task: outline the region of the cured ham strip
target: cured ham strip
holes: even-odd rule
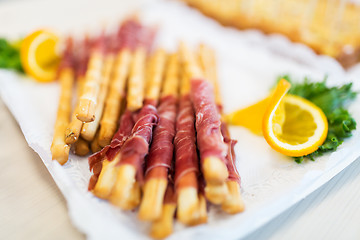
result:
[[[222,204],[222,209],[226,212],[232,214],[240,212],[244,210],[244,204],[240,192],[241,180],[240,176],[236,167],[236,159],[234,147],[237,141],[230,138],[230,135],[227,124],[224,122],[222,122],[221,129],[222,134],[224,138],[224,142],[228,145],[228,152],[226,157],[228,161],[227,162],[227,166],[229,174],[226,184],[228,189],[229,193],[225,199]]]
[[[138,119],[135,124],[132,130],[130,137],[126,140],[124,144],[120,150],[121,160],[119,165],[129,164],[134,166],[137,170],[136,179],[141,182],[143,181],[143,172],[144,158],[148,153],[149,146],[152,139],[152,132],[154,126],[158,123],[159,119],[156,108],[150,104],[146,104],[140,111],[137,117]]]
[[[196,145],[196,136],[194,122],[195,124],[195,116],[191,100],[189,95],[181,96],[179,110],[176,125],[176,134],[174,142],[176,151],[175,154],[175,185],[178,196],[177,203],[178,201],[178,208],[177,212],[179,221],[188,225],[193,225],[198,219],[197,213],[199,204],[198,193],[198,188],[199,162]]]
[[[196,190],[198,187],[197,181],[180,181],[184,176],[192,171],[195,175],[199,175],[199,161],[197,153],[196,142],[196,136],[194,124],[195,122],[195,115],[190,97],[189,95],[181,96],[179,110],[176,123],[176,135],[174,141],[176,151],[175,152],[175,185],[177,189],[188,187],[194,187]]]
[[[240,176],[237,169],[235,164],[236,160],[236,157],[234,148],[237,141],[230,138],[230,135],[227,124],[224,122],[222,122],[221,125],[221,132],[224,138],[224,142],[228,145],[228,151],[226,156],[227,160],[227,167],[229,172],[229,176],[228,178],[229,180],[237,182],[240,186],[241,179],[240,181]]]
[[[119,50],[124,49],[129,49],[133,51],[138,47],[139,39],[139,34],[141,31],[143,27],[139,21],[135,18],[131,18],[126,20],[122,23],[122,24],[118,32],[118,38],[120,42],[118,51]]]
[[[122,116],[120,122],[120,126],[118,130],[114,136],[110,144],[105,147],[100,151],[90,156],[88,160],[89,162],[90,171],[93,171],[93,174],[90,180],[88,188],[90,191],[94,188],[97,182],[99,176],[102,169],[102,161],[106,160],[111,162],[119,152],[121,147],[125,141],[130,135],[133,127],[134,126],[133,115],[131,111],[127,110]]]
[[[177,99],[172,96],[168,96],[161,99],[160,104],[158,108],[158,113],[160,118],[159,123],[154,130],[154,134],[149,154],[147,158],[147,167],[145,175],[148,178],[164,177],[167,178],[167,175],[163,176],[157,176],[154,174],[149,174],[151,170],[157,167],[163,167],[167,169],[170,169],[172,161],[174,148],[173,144],[173,140],[175,135],[175,121],[177,109]]]
[[[97,163],[101,161],[105,158],[110,161],[112,161],[115,156],[119,151],[122,145],[125,141],[130,135],[134,124],[133,117],[133,115],[131,111],[127,110],[121,117],[120,122],[120,126],[118,130],[114,136],[110,144],[105,147],[100,151],[90,156],[88,160],[90,169],[91,171]]]
[[[227,152],[227,145],[223,142],[223,138],[221,132],[221,123],[220,119],[214,99],[213,89],[211,84],[205,80],[199,79],[191,79],[191,97],[194,107],[196,114],[196,119],[197,141],[198,146],[202,163],[203,165],[206,158],[215,158],[221,160],[226,166],[227,162],[226,156]],[[220,175],[218,181],[224,181],[228,176],[224,177]],[[206,177],[206,173],[204,171],[205,179],[208,181]]]

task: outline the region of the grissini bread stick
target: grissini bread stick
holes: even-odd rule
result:
[[[226,159],[225,159],[227,147],[223,142],[220,130],[220,119],[217,110],[213,94],[213,89],[210,83],[205,80],[201,69],[198,65],[194,54],[185,46],[183,46],[183,56],[186,71],[189,75],[191,86],[191,98],[195,109],[196,119],[197,141],[200,154],[200,158],[203,174],[207,184],[223,184],[229,175],[226,167]]]
[[[166,60],[166,51],[160,48],[155,51],[149,60],[149,63],[146,70],[147,70],[146,75],[147,77],[145,89],[145,98],[148,99],[154,99],[158,100],[159,98],[160,90],[162,86],[164,72]],[[158,102],[155,102],[154,106],[157,106]]]
[[[203,44],[200,44],[199,49],[198,56],[199,64],[203,71],[205,80],[209,81],[214,88],[215,100],[216,105],[218,109],[222,106],[219,102],[221,103],[221,97],[217,81],[214,80],[216,75],[216,69],[215,58],[213,53],[208,47]],[[211,202],[215,204],[221,204],[225,199],[228,193],[228,189],[225,182],[223,183],[215,183],[207,182],[205,189],[205,194],[207,199]]]
[[[199,194],[199,219],[197,224],[202,224],[207,222],[207,205],[206,200],[204,194],[200,193]]]
[[[97,153],[97,152],[101,151],[102,147],[99,144],[99,132],[98,130],[93,140],[90,145],[91,149],[91,150],[93,153]]]
[[[114,66],[115,56],[114,50],[115,50],[116,39],[114,37],[110,37],[110,47],[108,47],[105,56],[102,73],[99,93],[96,106],[95,113],[95,120],[91,122],[85,123],[82,128],[81,133],[82,138],[90,142],[94,139],[96,132],[98,129],[103,113],[105,100],[107,96],[111,77]]]
[[[143,106],[144,94],[145,83],[144,79],[145,73],[145,68],[146,52],[145,48],[141,47],[140,47],[136,49],[134,54],[132,66],[130,70],[131,79],[128,83],[127,102],[127,107],[130,111],[134,112],[138,110]]]
[[[141,220],[152,221],[160,217],[163,205],[163,201],[168,180],[168,176],[172,163],[174,146],[173,141],[175,134],[175,122],[177,110],[178,80],[178,62],[176,54],[170,57],[168,63],[163,86],[164,90],[166,84],[166,96],[163,92],[158,109],[158,114],[160,119],[158,124],[154,129],[152,142],[149,153],[146,160],[145,183],[143,189],[143,196],[139,210],[138,216]],[[150,62],[150,66],[147,96],[148,99],[156,99],[159,93],[163,76],[163,72],[165,65],[165,52],[162,50],[157,50],[154,55],[153,62]]]
[[[163,203],[161,214],[159,218],[152,222],[150,233],[151,237],[155,238],[156,239],[162,239],[170,235],[173,231],[173,225],[176,206],[176,196],[174,191],[173,186],[170,182],[167,187]]]
[[[79,138],[74,144],[74,153],[77,155],[82,156],[86,156],[90,151],[89,142],[81,138]]]
[[[195,115],[190,97],[190,80],[183,67],[180,89],[179,109],[176,121],[176,133],[174,141],[175,149],[175,188],[177,195],[177,219],[184,224],[192,225],[198,220],[197,211],[199,203],[198,198],[198,190],[199,160],[197,152],[196,142],[195,119]]]
[[[104,37],[104,33],[102,33],[98,39],[91,53],[86,73],[86,78],[83,91],[79,101],[79,106],[76,110],[76,116],[80,121],[85,122],[90,122],[95,120],[95,113],[97,101],[100,90],[102,71],[104,59],[105,42]]]
[[[220,117],[217,111],[217,107],[215,103],[212,85],[205,79],[204,74],[198,63],[198,62],[193,53],[185,46],[182,47],[185,67],[191,81],[191,99],[195,110],[196,118],[197,144],[200,156],[200,165],[206,184],[205,193],[208,200],[215,204],[220,204],[225,199],[227,192],[226,184],[225,183],[228,176],[228,171],[226,165],[226,156],[227,146],[223,141],[220,129]]]
[[[88,62],[89,58],[89,52],[91,48],[91,42],[87,36],[84,39],[80,48],[79,55],[77,62],[76,70],[77,94],[77,102],[74,110],[71,117],[71,121],[68,126],[65,132],[65,141],[67,144],[71,144],[75,143],[78,139],[80,135],[81,129],[83,125],[83,122],[79,120],[76,116],[79,105],[80,96],[81,96],[85,81],[85,76]]]
[[[102,119],[101,120],[99,136],[99,144],[102,148],[109,144],[118,127],[118,121],[120,117],[121,108],[125,100],[125,90],[127,78],[129,74],[129,71],[132,58],[133,44],[136,41],[137,35],[141,29],[140,23],[134,19],[128,19],[121,24],[117,36],[120,44],[115,61],[113,73],[112,72],[110,83],[108,96],[106,97],[104,110]]]
[[[224,138],[224,142],[228,145],[227,162],[227,167],[229,172],[229,176],[226,185],[229,193],[227,195],[221,206],[224,211],[232,214],[240,212],[244,210],[244,204],[241,196],[240,189],[240,177],[236,168],[235,161],[236,158],[234,148],[236,141],[231,139],[227,124],[222,120],[221,123],[221,132]],[[222,101],[219,88],[218,79],[216,71],[216,62],[214,50],[203,44],[199,48],[199,59],[206,75],[206,79],[207,79],[212,83],[215,88],[215,97],[218,108],[219,113],[222,114]]]
[[[125,49],[118,53],[116,58],[114,70],[111,81],[108,95],[106,100],[104,112],[101,122],[99,136],[99,143],[102,148],[109,144],[117,129],[118,125],[118,120],[120,115],[122,102],[125,98],[125,87],[132,55],[129,49]]]
[[[72,40],[70,37],[67,41],[67,45],[59,69],[59,81],[61,86],[60,89],[60,95],[58,107],[57,116],[55,123],[53,139],[51,146],[52,159],[58,161],[61,165],[65,164],[68,160],[70,146],[65,143],[65,136],[64,134],[70,120],[71,108],[72,91],[74,80],[74,76],[72,50]]]

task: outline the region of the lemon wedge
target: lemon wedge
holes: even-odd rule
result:
[[[55,80],[60,57],[57,52],[57,47],[59,42],[59,38],[53,33],[49,31],[45,30],[38,30],[28,35],[22,42],[20,50],[21,62],[24,69],[27,74],[32,77],[36,80],[40,82],[49,82]]]
[[[273,93],[268,97],[258,102],[253,105],[235,112],[227,116],[229,124],[244,126],[256,134],[262,133],[269,145],[275,150],[285,155],[294,157],[306,155],[315,151],[325,141],[328,130],[328,124],[326,116],[321,109],[311,102],[301,97],[287,94],[291,84],[284,79],[281,79]]]

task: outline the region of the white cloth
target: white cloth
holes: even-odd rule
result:
[[[181,38],[192,45],[203,41],[216,49],[218,59],[220,84],[226,113],[255,102],[267,95],[277,76],[281,74],[288,73],[300,80],[305,76],[309,76],[320,81],[326,73],[329,77],[328,83],[332,85],[342,84],[360,75],[360,66],[355,67],[346,73],[335,60],[325,56],[318,56],[305,46],[292,43],[280,35],[265,36],[257,31],[239,31],[221,26],[213,20],[205,18],[198,12],[178,2],[162,1],[145,7],[139,14],[145,23],[156,23],[159,27],[158,45],[174,50]],[[236,147],[238,167],[242,180],[242,193],[247,209],[242,213],[230,216],[221,212],[219,208],[211,206],[208,223],[197,227],[184,227],[177,223],[174,232],[169,239],[237,239],[246,235],[260,227],[305,197],[328,181],[360,156],[360,130],[354,131],[354,136],[343,143],[336,152],[318,158],[315,162],[307,161],[299,165],[291,159],[272,150],[263,138],[255,135],[240,127],[231,127],[231,136],[239,141]],[[68,203],[70,217],[75,225],[91,239],[148,239],[149,225],[136,219],[136,213],[122,211],[95,197],[86,189],[90,175],[87,159],[71,155],[68,163],[62,166],[51,160],[50,148],[56,114],[59,91],[58,83],[40,84],[11,72],[0,70],[0,95],[17,120],[29,145],[38,153],[64,195]],[[360,122],[359,97],[350,107],[350,111],[356,120]],[[354,89],[360,89],[358,80]]]

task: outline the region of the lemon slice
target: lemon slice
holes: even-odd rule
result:
[[[285,155],[294,157],[306,155],[315,151],[325,141],[328,130],[328,124],[326,116],[321,109],[311,102],[301,97],[286,94],[290,88],[290,83],[283,79],[278,84],[274,92],[268,97],[249,107],[228,115],[227,120],[232,124],[244,126],[248,128],[253,132],[257,133],[261,132],[268,143],[273,149]]]
[[[266,110],[268,108],[270,101],[271,97],[268,97],[250,106],[243,109],[238,110],[225,116],[225,121],[232,125],[242,126],[248,129],[255,134],[260,135],[262,135],[262,120]]]
[[[39,30],[32,33],[26,37],[23,41],[21,45],[20,53],[22,66],[27,74],[31,76],[36,80],[40,82],[49,82],[55,80],[58,66],[60,59],[59,55],[57,53],[57,49],[59,38],[53,33],[46,30]]]

